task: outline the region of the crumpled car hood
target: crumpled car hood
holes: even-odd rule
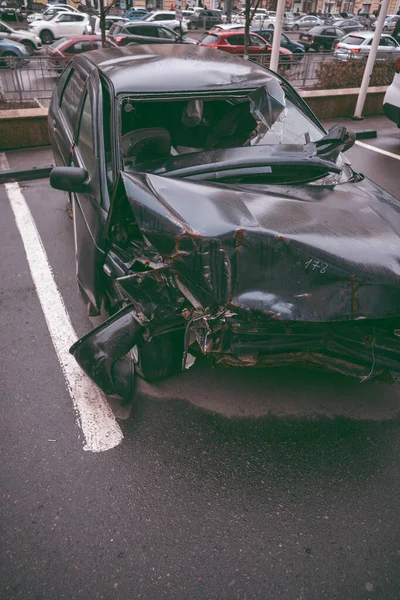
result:
[[[139,229],[203,306],[226,305],[235,310],[254,311],[284,320],[317,321],[394,317],[400,314],[400,202],[368,180],[329,187],[313,185],[298,186],[272,185],[239,185],[213,184],[157,176],[122,173],[122,180]]]

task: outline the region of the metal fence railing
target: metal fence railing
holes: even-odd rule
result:
[[[59,73],[52,66],[48,57],[32,57],[29,59],[22,59],[14,57],[1,58],[0,69],[0,100],[19,102],[34,99],[46,99],[50,98],[57,81]]]
[[[290,56],[281,56],[279,63],[278,72],[294,87],[298,89],[325,89],[350,87],[357,87],[361,82],[364,61],[355,60],[345,61],[334,61],[332,54],[326,53],[321,54],[309,52],[304,54],[294,54]],[[14,57],[0,57],[0,102],[9,101],[16,103],[33,100],[48,101],[57,82],[59,75],[67,61],[53,59],[47,56],[39,57],[34,56],[27,59],[22,59]],[[395,61],[382,61],[376,64],[371,81],[376,81],[371,85],[387,85],[392,81],[395,68]],[[269,68],[270,58],[269,54],[251,54],[249,59]]]
[[[49,99],[55,86],[63,64],[55,65],[53,60],[45,57],[31,57],[29,61],[11,57],[3,58],[0,64],[0,100],[19,102],[35,99]],[[303,55],[293,55],[288,61],[287,56],[280,60],[278,72],[284,77],[295,87],[299,89],[309,89],[315,87],[318,82],[318,74],[322,61],[332,61],[332,56],[328,54],[307,53]],[[270,54],[250,55],[250,59],[268,67],[270,59]]]

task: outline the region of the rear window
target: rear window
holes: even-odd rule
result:
[[[68,41],[67,38],[60,38],[62,39],[57,40],[52,44],[51,44],[49,48],[53,50],[58,48],[59,47],[63,45]]]
[[[110,35],[115,35],[119,34],[123,27],[124,26],[122,26],[118,24],[113,24],[110,29],[109,31]]]
[[[354,36],[349,36],[341,40],[343,43],[355,46],[360,45],[361,45],[364,40],[365,39],[360,37]]]
[[[219,36],[216,35],[206,34],[201,41],[202,44],[214,44],[219,41]]]

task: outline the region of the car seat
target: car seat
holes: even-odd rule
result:
[[[121,144],[122,154],[125,159],[129,158],[130,164],[136,164],[144,162],[168,157],[171,153],[171,137],[169,131],[164,128],[145,128],[141,129],[137,129],[127,133],[121,137]]]

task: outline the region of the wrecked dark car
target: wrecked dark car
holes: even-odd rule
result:
[[[69,192],[73,208],[78,286],[92,316],[106,312],[110,318],[70,348],[80,365],[106,393],[118,395],[127,402],[132,396],[134,371],[147,380],[156,380],[184,368],[189,358],[203,353],[223,365],[258,366],[300,365],[328,369],[365,379],[379,369],[400,370],[400,202],[351,168],[343,153],[355,140],[344,127],[333,127],[327,134],[310,110],[286,81],[259,65],[215,50],[192,46],[157,45],[100,50],[77,57],[64,71],[55,90],[49,113],[49,130],[57,166],[51,173],[51,186]]]

